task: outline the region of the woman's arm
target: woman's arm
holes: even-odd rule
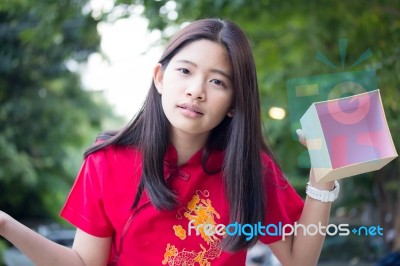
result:
[[[92,236],[78,229],[74,241],[73,248],[65,247],[54,242],[35,232],[17,221],[5,213],[0,210],[0,235],[2,236],[10,242],[28,257],[37,265],[47,265],[51,266],[56,265],[60,266],[64,265],[69,266],[91,266],[106,265],[109,253],[111,242],[111,238],[100,238]]]
[[[298,265],[305,266],[317,265],[318,260],[321,252],[325,237],[326,236],[320,234],[312,235],[304,235],[302,230],[298,230],[297,234],[286,238],[284,240],[268,245],[274,254],[284,266]],[[301,217],[297,223],[305,226],[306,227],[311,224],[324,226],[328,226],[329,217],[331,206],[331,202],[322,202],[307,196]],[[312,169],[310,172],[310,185],[321,190],[332,190],[334,186],[333,182],[329,182],[321,184],[316,184],[316,183]]]

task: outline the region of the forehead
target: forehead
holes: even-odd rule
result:
[[[190,61],[194,63],[199,66],[206,67],[220,68],[230,74],[231,74],[232,70],[231,63],[229,56],[225,47],[221,44],[208,40],[199,40],[190,43],[185,46],[173,57],[171,61]]]

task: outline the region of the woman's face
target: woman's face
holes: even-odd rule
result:
[[[207,137],[211,130],[217,126],[227,115],[232,116],[233,89],[232,86],[232,67],[225,47],[215,42],[207,40],[199,40],[189,44],[179,51],[170,61],[166,68],[162,69],[161,65],[156,65],[154,76],[155,85],[162,98],[162,105],[164,112],[172,127],[172,134],[182,134],[202,135]]]

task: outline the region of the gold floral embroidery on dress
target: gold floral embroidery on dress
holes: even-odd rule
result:
[[[186,230],[180,225],[174,225],[173,228],[176,236],[180,238],[182,240],[186,239]]]
[[[202,199],[199,194],[201,194],[205,197],[209,197],[209,193],[207,190],[201,191],[198,190],[196,193],[188,203],[186,207],[179,210],[176,216],[179,220],[185,218],[192,224],[196,231],[193,237],[202,237],[207,243],[206,247],[199,243],[199,250],[188,251],[184,249],[180,251],[173,245],[168,242],[164,256],[163,265],[178,266],[185,265],[190,266],[194,265],[207,266],[211,265],[211,261],[219,257],[221,253],[221,249],[220,244],[221,240],[215,232],[217,225],[215,218],[220,218],[220,216],[216,210],[212,207],[212,203],[210,199]],[[185,240],[188,235],[185,229],[180,225],[174,225],[173,228],[176,236],[181,240]],[[181,212],[183,209],[183,217]]]

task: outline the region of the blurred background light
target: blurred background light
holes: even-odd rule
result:
[[[280,120],[284,119],[286,115],[286,111],[282,108],[278,107],[271,107],[269,110],[269,116],[273,119]]]

